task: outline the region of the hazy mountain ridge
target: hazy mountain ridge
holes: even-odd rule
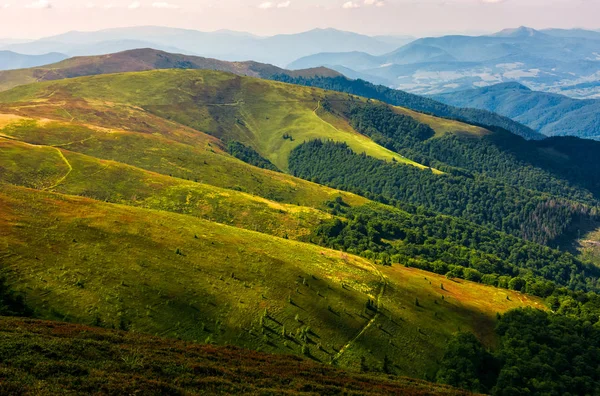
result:
[[[283,66],[301,57],[321,52],[336,51],[365,51],[380,55],[412,41],[412,37],[384,36],[374,37],[331,29],[317,29],[295,34],[282,34],[269,37],[258,37],[250,34],[223,30],[214,32],[203,32],[194,30],[147,26],[104,30],[95,32],[71,32],[26,43],[7,45],[3,48],[25,54],[38,54],[42,52],[58,51],[73,56],[98,55],[143,47],[151,47],[172,52],[179,52],[191,55],[198,55],[230,61],[246,61],[251,60]]]
[[[25,55],[9,51],[0,50],[0,70],[6,70],[26,68],[34,67],[57,62],[68,58],[68,56],[60,53],[49,53],[41,55]]]
[[[320,54],[298,59],[290,64],[289,68],[316,66],[324,66],[339,69],[343,67],[365,75],[369,80],[415,93],[431,95],[491,85],[504,82],[517,81],[537,90],[552,92],[562,90],[570,96],[584,98],[600,95],[600,88],[595,86],[582,89],[568,87],[600,80],[600,34],[592,31],[551,29],[543,31],[522,27],[515,29],[507,29],[495,34],[486,36],[461,36],[457,35],[419,39],[387,54],[375,57],[368,57],[364,54],[355,54],[351,57],[344,53],[337,56]]]

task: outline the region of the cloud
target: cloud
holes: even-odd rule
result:
[[[277,8],[286,8],[290,6],[291,5],[291,1],[283,1],[285,2],[281,2],[277,4]]]
[[[181,7],[178,5],[166,2],[155,2],[151,4],[153,8],[166,9],[178,9]]]
[[[364,4],[367,6],[371,6],[382,7],[386,4],[384,0],[364,0]]]
[[[141,7],[141,3],[139,1],[135,1],[129,5],[128,8],[131,9],[139,9]]]
[[[348,1],[342,5],[342,8],[347,9],[353,9],[360,8],[360,5],[357,3],[352,1]]]
[[[272,2],[266,1],[268,2],[264,2],[259,5],[258,8],[263,9],[269,9],[274,7],[274,3]]]
[[[49,0],[37,0],[30,4],[25,6],[25,8],[36,9],[48,9],[52,8],[52,5]]]

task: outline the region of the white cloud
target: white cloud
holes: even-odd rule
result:
[[[286,8],[290,6],[291,5],[291,1],[283,1],[285,2],[281,2],[277,4],[277,8]]]
[[[2,8],[6,9],[12,7],[10,6],[12,5],[7,3],[3,5]]]
[[[47,9],[52,8],[52,5],[49,0],[37,0],[30,4],[25,6],[26,8],[37,9]]]
[[[342,5],[342,8],[347,9],[353,9],[360,8],[360,5],[355,2],[351,1],[348,1]]]
[[[262,3],[258,6],[261,9],[269,9],[274,7],[274,3],[272,2],[267,1]]]
[[[383,0],[364,0],[364,4],[367,6],[372,6],[381,7],[385,6],[385,1]]]
[[[155,2],[151,4],[153,8],[166,9],[178,9],[181,7],[178,5],[166,2]]]
[[[139,1],[135,1],[129,5],[128,8],[131,9],[139,9],[141,7],[141,3]]]

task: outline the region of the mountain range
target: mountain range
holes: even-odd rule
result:
[[[149,26],[112,29],[93,32],[79,32],[75,31],[30,42],[5,45],[0,48],[24,54],[35,55],[57,52],[73,56],[99,55],[147,47],[172,52],[216,58],[229,61],[245,61],[249,60],[283,66],[301,57],[321,52],[332,51],[365,51],[375,54],[381,54],[392,50],[413,40],[415,38],[400,36],[381,36],[373,37],[331,29],[317,29],[296,34],[285,34],[268,37],[261,37],[250,34],[224,30],[213,32],[204,32],[193,30]]]
[[[322,67],[291,71],[267,64],[255,62],[227,62],[214,59],[169,53],[152,49],[138,49],[107,55],[71,58],[61,62],[41,67],[16,70],[0,71],[0,91],[29,83],[100,74],[129,72],[162,69],[201,69],[225,71],[241,75],[280,80],[291,80],[314,84],[321,84],[321,88],[329,88],[384,101],[390,104],[404,106],[417,111],[427,112],[442,117],[461,120],[493,127],[499,127],[529,139],[540,139],[544,136],[525,126],[506,117],[480,110],[465,110],[446,105],[436,101],[381,86],[376,87],[362,80],[352,81],[333,70]],[[330,87],[332,80],[334,81],[334,88]]]
[[[600,138],[600,100],[580,100],[557,94],[533,91],[518,83],[504,83],[488,87],[449,93],[433,96],[434,99],[453,106],[483,109],[506,116],[548,136],[564,136],[568,135],[596,139]]]
[[[351,71],[370,81],[421,94],[437,94],[486,86],[504,82],[517,81],[535,90],[562,93],[573,97],[584,98],[600,95],[600,89],[596,83],[600,78],[600,40],[598,32],[581,30],[562,30],[556,29],[540,31],[525,27],[515,29],[507,29],[495,34],[486,36],[449,36],[418,39],[396,50],[377,56],[367,53],[324,53],[311,55],[292,62],[288,67],[293,69],[320,66],[326,66],[347,74]]]

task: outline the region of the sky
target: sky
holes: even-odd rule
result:
[[[153,25],[185,28],[207,31],[225,29],[249,32],[260,35],[301,32],[315,28],[334,28],[372,35],[383,34],[425,36],[454,33],[477,34],[492,32],[511,27],[527,26],[539,29],[548,27],[600,29],[600,0],[0,0],[0,38],[39,38],[74,30],[89,31],[116,27]]]

